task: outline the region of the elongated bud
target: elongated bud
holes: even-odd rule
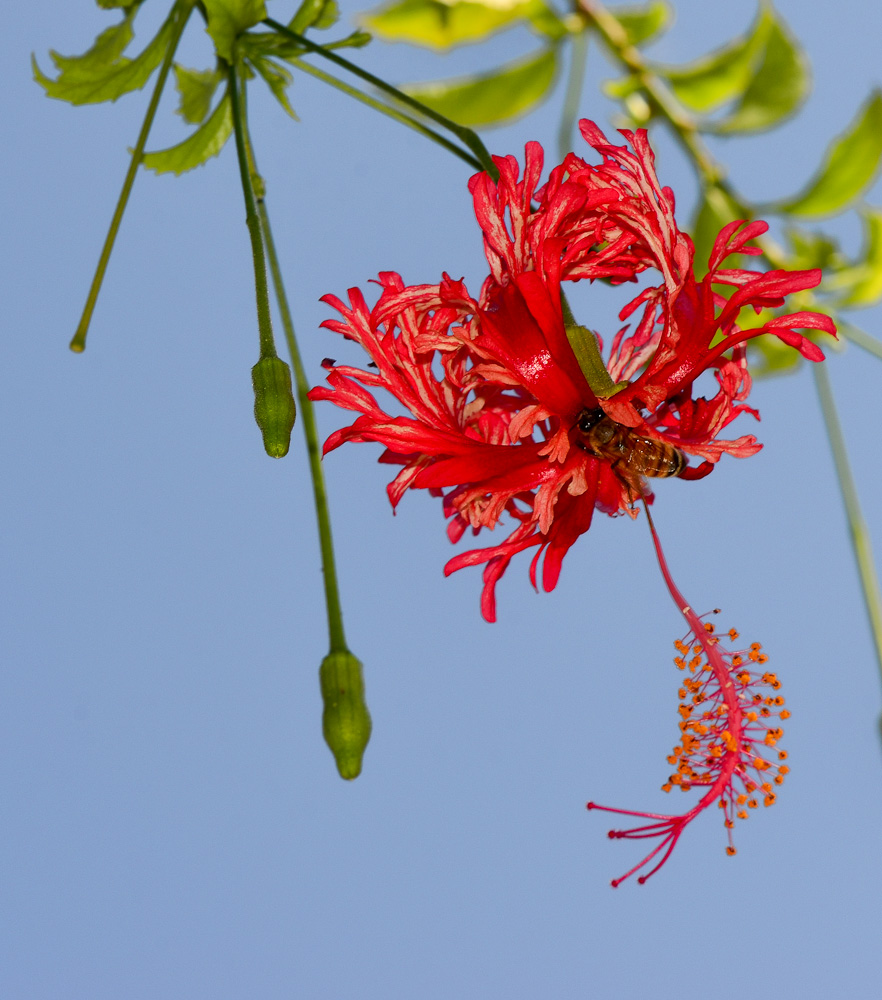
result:
[[[252,369],[252,379],[255,397],[254,412],[256,421],[262,433],[265,451],[270,457],[283,458],[289,450],[290,438],[296,415],[296,407],[292,391],[292,382],[289,366],[281,358],[264,356]]]
[[[341,652],[331,652],[323,660],[320,669],[320,679],[324,708],[322,721],[324,738],[334,756],[340,776],[348,780],[356,778],[361,772],[363,754],[369,740],[372,726],[370,717],[364,698],[364,686],[361,662],[350,652],[345,650]]]

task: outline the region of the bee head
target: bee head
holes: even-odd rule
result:
[[[577,429],[581,432],[587,434],[603,420],[605,416],[604,410],[597,408],[591,409],[585,408],[579,415],[576,425]]]

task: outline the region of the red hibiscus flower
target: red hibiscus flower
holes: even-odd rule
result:
[[[469,183],[490,269],[478,299],[446,274],[438,285],[407,286],[393,271],[380,274],[381,295],[371,309],[358,289],[350,289],[348,305],[331,295],[323,299],[342,315],[323,324],[364,346],[376,370],[327,363],[329,386],[312,389],[311,399],[328,399],[361,415],[326,441],[325,453],[348,441],[378,441],[387,448],[379,461],[404,466],[387,490],[394,508],[409,487],[442,495],[449,537],[456,543],[470,526],[475,535],[509,514],[515,528],[503,543],[460,554],[448,562],[445,573],[485,562],[482,614],[495,621],[495,585],[516,553],[536,547],[529,574],[535,587],[541,556],[543,589],[555,588],[566,551],[589,528],[595,507],[610,515],[635,512],[634,500],[651,496],[644,477],[674,475],[690,480],[710,473],[723,453],[745,458],[761,448],[752,434],[725,441],[717,436],[743,411],[751,383],[746,366],[745,341],[764,333],[774,334],[814,362],[824,358],[819,348],[796,330],[810,328],[836,333],[829,317],[807,311],[776,317],[753,329],[739,327],[741,311],[780,308],[787,294],[818,285],[821,271],[753,271],[723,267],[729,255],[761,253],[746,243],[767,230],[766,223],[734,221],[719,232],[704,279],[694,277],[694,244],[675,224],[673,192],[659,186],[645,130],[622,132],[632,148],[611,146],[595,124],[583,120],[581,133],[603,160],[593,166],[571,153],[538,188],[544,154],[538,142],[527,143],[523,178],[515,157],[495,158],[500,180],[478,173]],[[637,320],[614,335],[606,362],[601,361],[599,336],[576,324],[561,293],[562,282],[602,278],[614,284],[632,282],[647,269],[659,272],[659,284],[645,288],[620,311],[620,318]],[[375,401],[374,389],[386,389],[410,412],[405,416],[390,415]],[[706,371],[713,371],[719,387],[711,399],[693,396],[693,382]]]

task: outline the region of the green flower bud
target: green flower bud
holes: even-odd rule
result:
[[[255,396],[254,412],[256,421],[262,433],[265,451],[271,457],[280,458],[286,455],[289,449],[290,437],[296,415],[296,407],[292,391],[292,382],[289,366],[281,358],[264,356],[252,369],[252,379]]]
[[[324,708],[322,721],[324,738],[334,756],[340,776],[348,780],[356,778],[361,772],[363,754],[369,740],[372,726],[370,717],[364,698],[364,686],[361,663],[351,652],[345,650],[340,652],[331,652],[323,660],[320,669],[320,679]]]

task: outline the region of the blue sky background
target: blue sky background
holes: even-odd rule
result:
[[[392,517],[376,446],[347,447],[326,460],[348,639],[364,663],[374,732],[358,781],[341,782],[321,737],[317,669],[327,645],[313,514],[300,428],[288,459],[266,458],[251,412],[250,370],[258,355],[250,257],[234,149],[181,179],[139,175],[83,356],[67,351],[148,95],[79,110],[46,98],[30,78],[29,53],[79,52],[114,18],[91,4],[36,1],[11,10],[0,43],[5,74],[3,386],[4,561],[0,738],[0,997],[68,1000],[116,998],[589,998],[759,993],[787,998],[878,997],[882,804],[879,683],[811,372],[756,384],[763,452],[746,462],[725,459],[706,481],[659,483],[656,519],[676,580],[690,601],[765,644],[793,714],[785,735],[793,769],[776,806],[738,825],[738,857],[729,860],[717,810],[690,826],[667,866],[645,886],[608,884],[640,858],[639,845],[608,841],[604,816],[585,813],[585,800],[665,812],[680,805],[659,791],[678,727],[672,641],[684,628],[663,586],[644,522],[600,517],[567,558],[555,593],[534,595],[522,559],[498,586],[499,623],[479,618],[480,571],[441,575],[451,553],[437,499],[410,494]],[[411,283],[436,281],[445,269],[477,290],[486,268],[466,186],[469,169],[424,140],[301,75],[291,95],[301,120],[294,124],[255,86],[251,124],[303,352],[314,384],[324,355],[358,363],[360,351],[318,326],[331,312],[317,300],[395,268]],[[879,76],[882,9],[872,4],[778,3],[811,58],[816,89],[799,116],[772,134],[714,144],[740,190],[759,201],[793,193],[811,175],[827,140],[842,130]],[[879,363],[851,347],[829,364],[867,518],[880,548]],[[754,7],[680,0],[676,25],[651,52],[667,62],[695,57],[745,28]],[[353,58],[396,81],[464,72],[484,56],[470,49],[444,57],[378,43]],[[538,113],[485,137],[493,152],[519,154],[530,137],[553,149],[562,88]],[[684,226],[695,194],[691,174],[669,138],[656,133],[660,178],[676,190]],[[610,108],[597,89],[610,70],[592,48],[583,111],[608,127]],[[587,289],[577,301],[585,323],[610,331],[619,300]],[[150,146],[166,146],[186,134],[167,94]],[[194,21],[179,57],[186,65],[209,66],[209,45]],[[531,37],[512,31],[488,47],[500,61],[531,49]],[[853,252],[860,242],[854,219],[830,224]],[[164,9],[150,2],[139,17],[142,38]],[[344,416],[320,405],[323,436]],[[269,11],[283,20],[293,7],[274,0]],[[860,318],[878,336],[878,309]]]

